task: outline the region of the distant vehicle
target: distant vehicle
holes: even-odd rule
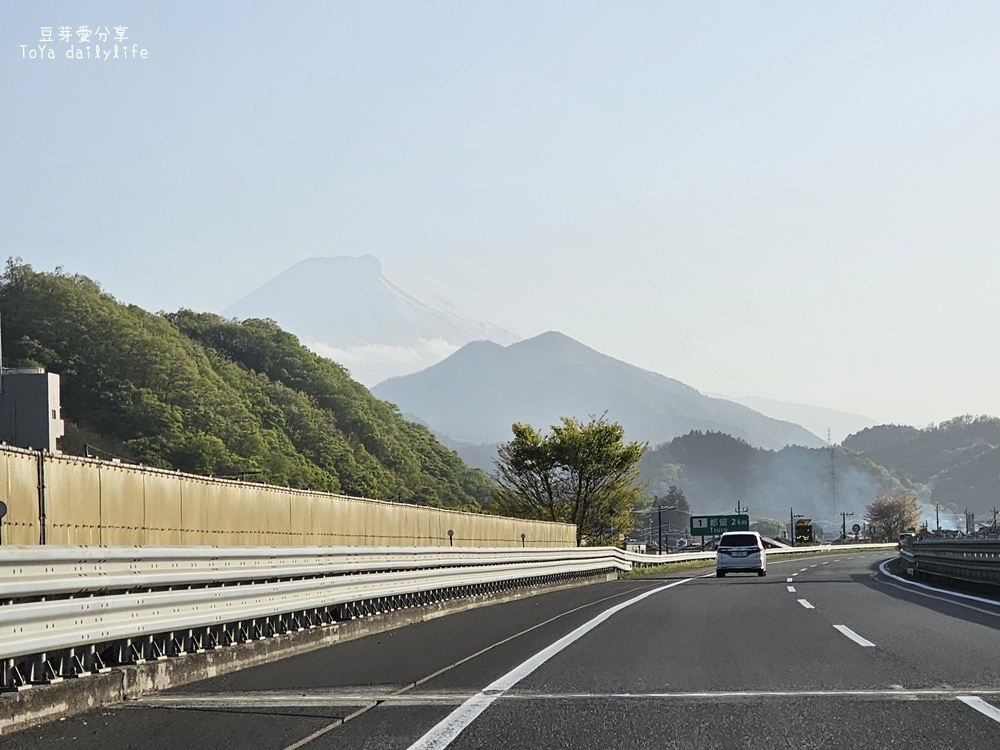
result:
[[[758,532],[727,532],[722,535],[717,545],[716,568],[716,576],[720,578],[725,576],[727,572],[756,572],[758,576],[766,576],[766,554],[763,542]]]

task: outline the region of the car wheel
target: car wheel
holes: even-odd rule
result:
[[[717,570],[716,575],[717,578],[724,578],[725,576],[725,571],[721,571]]]
[[[761,569],[757,571],[758,577],[762,577],[766,575],[766,571],[765,569]]]

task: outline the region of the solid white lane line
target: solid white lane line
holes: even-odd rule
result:
[[[518,638],[564,617],[585,609],[632,593],[632,591],[626,591],[601,598],[562,612],[481,649],[401,688],[397,688],[393,695],[398,696],[490,651]],[[347,721],[362,714],[370,708],[380,704],[376,701],[368,706],[361,708],[345,717],[339,718],[302,739],[284,748],[283,750],[298,750],[327,733],[342,725]]]
[[[675,700],[733,698],[759,699],[764,698],[803,698],[854,697],[858,696],[896,700],[955,698],[971,706],[977,702],[1000,714],[1000,710],[978,697],[984,695],[994,699],[1000,698],[1000,689],[979,690],[976,695],[969,695],[967,688],[938,688],[907,690],[901,686],[888,689],[860,690],[739,690],[699,691],[671,693],[564,693],[511,690],[500,699],[504,701],[591,701],[603,699],[642,700]],[[312,693],[297,690],[288,692],[287,700],[266,699],[255,703],[253,691],[242,696],[203,695],[191,693],[167,696],[160,695],[141,698],[135,702],[136,707],[163,706],[188,709],[249,708],[256,706],[309,708],[317,706],[348,705],[340,703],[330,703],[328,692],[323,690]],[[469,698],[469,692],[456,690],[412,693],[408,695],[390,695],[375,690],[367,696],[362,690],[356,697],[376,701],[380,707],[458,705]],[[351,695],[345,694],[344,699],[351,699]]]
[[[798,601],[804,608],[809,609],[815,609],[815,607],[805,599],[798,599]]]
[[[1000,723],[1000,710],[991,704],[976,696],[963,696],[959,695],[957,699],[996,722]]]
[[[851,640],[861,646],[866,648],[875,647],[875,644],[859,635],[845,625],[834,625],[833,627]]]
[[[540,651],[486,687],[453,711],[410,746],[409,750],[442,750],[450,745],[466,727],[470,724],[498,698],[557,654],[618,612],[655,594],[696,579],[688,578],[650,590],[606,610]]]
[[[787,586],[788,593],[789,592],[795,593],[797,591],[796,590],[794,586]]]
[[[949,597],[954,597],[973,601],[994,606],[1000,606],[1000,601],[988,599],[958,592],[951,591],[908,580],[889,572],[886,567],[888,560],[879,565],[879,569],[884,575],[909,587],[913,587],[945,595]],[[940,597],[931,597],[937,599]]]

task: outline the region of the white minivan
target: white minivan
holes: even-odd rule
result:
[[[766,553],[760,534],[756,532],[746,531],[727,532],[722,535],[717,545],[716,576],[721,578],[725,576],[727,572],[756,572],[758,576],[766,576]]]

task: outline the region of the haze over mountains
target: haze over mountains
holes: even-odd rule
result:
[[[695,430],[725,432],[758,447],[778,449],[790,444],[817,447],[825,442],[799,425],[769,418],[745,406],[707,396],[678,381],[606,356],[561,333],[549,332],[505,347],[491,342],[472,342],[424,372],[389,379],[373,388],[374,395],[397,404],[403,412],[416,417],[451,440],[472,444],[490,444],[510,439],[512,422],[521,421],[543,428],[558,422],[563,415],[584,419],[607,411],[608,418],[624,425],[629,440],[648,441],[654,445]]]
[[[432,365],[468,342],[482,340],[511,343],[520,338],[499,326],[463,315],[448,302],[434,295],[421,295],[405,288],[385,275],[378,259],[370,255],[356,257],[309,258],[294,265],[223,311],[224,316],[240,318],[269,318],[298,336],[306,346],[346,367],[354,378],[369,387],[391,376],[411,373]]]
[[[223,311],[229,318],[271,318],[314,351],[345,366],[355,379],[371,388],[389,378],[411,375],[436,365],[465,345],[473,345],[458,361],[419,379],[426,384],[443,375],[464,382],[443,387],[446,393],[472,389],[465,409],[468,425],[444,416],[442,409],[426,405],[410,386],[397,397],[386,395],[410,415],[429,425],[468,459],[471,445],[494,443],[509,438],[510,424],[517,419],[545,427],[566,413],[582,418],[608,410],[614,420],[628,416],[630,432],[655,444],[693,429],[724,431],[757,446],[779,448],[786,444],[815,445],[823,443],[830,427],[835,441],[875,423],[863,416],[763,399],[733,399],[705,395],[675,380],[611,359],[557,334],[545,334],[533,344],[508,351],[502,347],[520,338],[503,327],[462,314],[437,295],[417,293],[387,275],[377,257],[365,255],[303,259]],[[376,394],[396,394],[402,383],[374,387]],[[472,462],[489,468],[489,450]],[[486,364],[472,365],[474,352]],[[583,370],[573,364],[578,360],[588,364]]]
[[[815,406],[791,403],[758,397],[747,397],[735,398],[718,394],[706,394],[716,398],[721,398],[741,404],[773,418],[801,425],[825,441],[829,437],[832,443],[839,444],[848,436],[865,429],[878,425],[877,421],[863,415]]]

